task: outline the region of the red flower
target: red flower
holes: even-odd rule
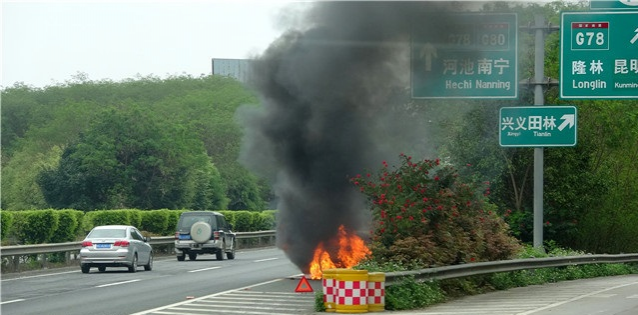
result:
[[[437,177],[436,175],[434,178],[435,181],[438,181],[439,179],[438,175]]]

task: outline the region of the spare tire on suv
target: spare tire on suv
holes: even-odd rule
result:
[[[207,241],[211,239],[212,233],[212,229],[210,225],[208,223],[204,222],[196,222],[191,226],[190,233],[191,237],[195,242],[200,243],[206,243]]]
[[[236,238],[236,234],[232,232],[232,228],[221,213],[212,211],[189,211],[181,214],[177,224],[175,236],[175,252],[178,261],[184,261],[187,254],[190,260],[196,260],[197,256],[201,254],[215,254],[218,260],[222,260],[225,253],[228,259],[234,259],[235,255]]]

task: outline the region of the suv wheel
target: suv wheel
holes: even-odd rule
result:
[[[233,260],[235,258],[236,240],[233,240],[232,246],[231,250],[226,252],[226,255],[229,260]]]
[[[219,249],[216,253],[216,259],[220,261],[224,259],[224,251],[223,247]]]

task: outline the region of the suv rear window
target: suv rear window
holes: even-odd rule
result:
[[[216,230],[216,223],[214,219],[214,215],[186,215],[188,216],[183,216],[179,223],[178,229],[183,230],[188,230],[194,223],[199,222],[204,222],[209,224],[213,230]]]

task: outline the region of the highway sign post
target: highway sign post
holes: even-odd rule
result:
[[[561,27],[560,97],[564,99],[638,99],[638,11],[616,11],[612,12],[561,12]]]
[[[577,142],[577,109],[573,106],[529,106],[525,107],[504,107],[500,109],[500,128],[499,141],[501,146],[506,147],[552,147],[575,146]]]
[[[413,30],[411,45],[411,85],[413,98],[434,99],[456,98],[461,99],[518,99],[518,76],[517,43],[518,34],[517,15],[512,13],[507,14],[459,14],[460,18],[449,21],[440,22],[434,27],[424,27]]]

